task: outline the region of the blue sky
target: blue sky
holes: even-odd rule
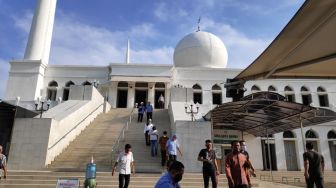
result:
[[[210,32],[221,38],[228,50],[228,68],[244,68],[252,62],[268,45],[274,39],[303,3],[303,0],[58,0],[53,35],[50,60],[49,64],[98,65],[106,65],[125,61],[125,52],[128,37],[131,44],[131,63],[155,63],[172,64],[174,48],[180,39],[197,29],[197,21],[201,16],[201,30]],[[26,45],[36,1],[32,0],[0,0],[0,98],[4,97],[9,68],[8,62],[12,59],[22,59]]]

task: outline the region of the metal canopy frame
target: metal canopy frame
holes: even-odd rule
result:
[[[244,97],[241,101],[225,103],[213,109],[210,113],[206,115],[208,118],[211,113],[211,118],[214,129],[230,129],[243,131],[258,137],[265,137],[270,134],[273,134],[295,129],[301,127],[301,122],[303,127],[314,125],[336,120],[336,113],[328,109],[322,108],[317,108],[297,103],[287,102],[284,97],[276,93],[270,92],[258,92]],[[266,136],[265,129],[267,129],[267,134]]]

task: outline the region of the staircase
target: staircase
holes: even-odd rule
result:
[[[158,157],[152,157],[151,154],[150,146],[146,146],[145,143],[144,129],[146,121],[146,116],[144,115],[143,122],[139,123],[137,121],[137,114],[135,114],[128,130],[125,134],[125,140],[119,144],[122,152],[123,148],[126,143],[131,144],[134,158],[135,162],[136,172],[154,173],[158,173],[162,172],[160,150],[160,146],[158,146]],[[159,138],[163,133],[163,131],[167,131],[169,137],[170,133],[170,121],[167,109],[158,109],[153,111],[153,118],[152,122],[157,129],[159,133]]]
[[[46,170],[55,171],[84,171],[86,165],[90,160],[92,155],[94,157],[94,161],[97,165],[97,171],[110,171],[111,167],[111,152],[112,146],[114,142],[118,136],[121,130],[128,119],[132,109],[111,109],[108,113],[99,115],[74,141],[70,143],[68,147],[48,166]]]

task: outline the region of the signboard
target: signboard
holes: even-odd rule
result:
[[[79,179],[73,178],[74,179],[59,178],[57,181],[56,188],[79,188],[80,184]]]
[[[218,129],[214,129],[213,132],[213,137],[214,143],[221,144],[229,144],[234,140],[240,140],[241,134],[239,131],[235,130],[228,130]]]

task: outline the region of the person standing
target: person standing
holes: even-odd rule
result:
[[[4,179],[8,178],[7,177],[7,164],[6,157],[3,153],[3,148],[1,144],[0,146],[0,170],[3,170],[4,172]],[[0,178],[1,180],[1,175]]]
[[[177,138],[177,136],[175,135],[173,135],[172,138],[167,141],[166,148],[168,156],[168,160],[171,161],[176,161],[177,152],[177,150],[180,154],[182,158],[182,152],[181,152]]]
[[[306,181],[307,188],[313,188],[315,183],[316,187],[317,188],[323,188],[323,183],[324,165],[325,167],[324,161],[324,157],[313,149],[313,144],[310,142],[306,142],[306,147],[307,151],[303,154],[304,164],[304,174]]]
[[[158,100],[159,108],[163,109],[164,107],[164,98],[162,94],[161,94]]]
[[[184,172],[184,166],[181,162],[177,161],[173,161],[169,166],[168,168],[168,172],[166,173],[162,176],[160,178],[155,185],[155,188],[180,188],[180,185],[177,183],[182,180]]]
[[[149,101],[148,102],[145,109],[146,113],[147,121],[149,121],[149,119],[154,119],[152,118],[153,112],[153,107]]]
[[[217,175],[219,175],[218,166],[217,167],[216,156],[215,152],[213,149],[211,140],[206,140],[205,143],[205,149],[200,150],[198,157],[198,161],[204,162],[203,163],[203,168],[202,168],[204,184],[204,188],[208,188],[209,186],[209,178],[211,178],[212,186],[212,188],[217,188],[216,174]]]
[[[150,139],[149,134],[152,129],[154,125],[153,126],[152,122],[150,118],[149,121],[147,121],[146,125],[145,123],[144,131],[146,146],[150,146]]]
[[[158,135],[158,131],[157,131],[155,126],[153,126],[153,127],[149,134],[150,135],[151,151],[151,156],[153,157],[158,155],[157,153],[157,149],[158,145],[157,147]]]
[[[144,104],[143,106],[143,102],[141,102],[138,108],[138,122],[142,122],[143,120],[143,116],[145,109]]]
[[[167,153],[166,146],[167,142],[169,139],[169,137],[167,135],[167,131],[163,131],[163,135],[159,138],[159,142],[161,154],[161,164],[163,171],[166,165]]]
[[[131,146],[130,144],[126,144],[125,147],[125,151],[120,153],[118,156],[117,160],[112,170],[112,177],[114,174],[115,170],[118,165],[119,167],[119,188],[128,188],[128,187],[130,180],[130,175],[132,171],[133,175],[135,174],[135,168],[133,154],[131,151]]]
[[[250,169],[249,167],[248,172],[251,168],[251,175],[254,177],[256,177],[255,170],[251,162],[249,157],[249,153],[247,151],[247,145],[245,141],[246,140],[241,140],[240,143],[241,153],[245,155],[249,164],[250,164]]]
[[[239,141],[233,141],[231,142],[232,152],[227,155],[225,159],[225,170],[228,181],[229,188],[250,188],[251,184],[249,176],[247,172],[247,167],[248,163],[245,155],[240,152],[240,145]]]

